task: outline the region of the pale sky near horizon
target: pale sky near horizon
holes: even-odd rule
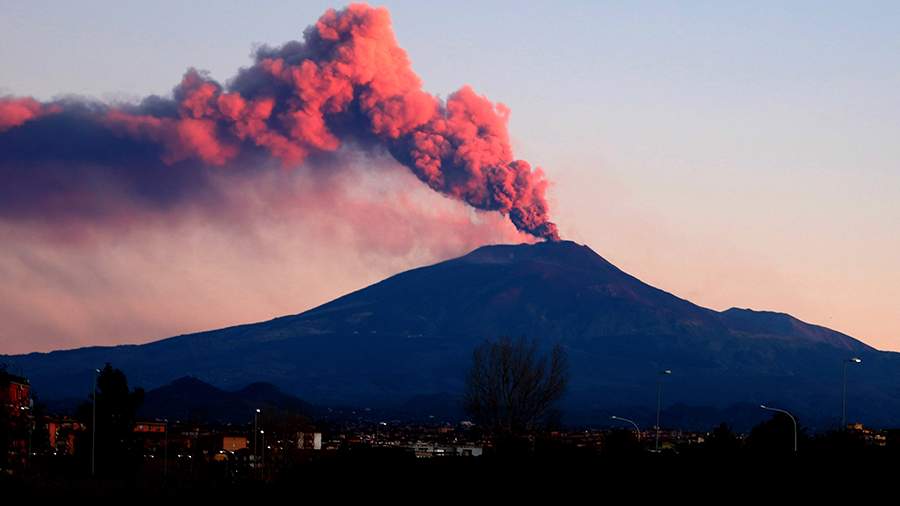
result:
[[[564,238],[584,243],[627,272],[659,288],[716,310],[738,307],[779,311],[847,333],[878,348],[900,351],[900,63],[900,2],[561,2],[394,2],[374,3],[390,8],[396,34],[428,91],[445,96],[465,84],[512,109],[510,128],[517,156],[543,167],[551,181],[552,214]],[[0,95],[28,95],[45,100],[69,93],[117,101],[169,93],[187,67],[203,68],[222,83],[248,63],[252,47],[295,39],[328,8],[344,5],[321,1],[193,2],[156,1],[0,2]],[[158,235],[141,239],[140,265],[149,270],[172,264],[190,279],[192,265],[213,270],[192,282],[250,293],[243,312],[203,293],[169,323],[140,312],[146,301],[121,298],[141,318],[130,324],[98,325],[117,297],[99,303],[92,318],[53,317],[52,323],[28,322],[1,332],[0,353],[122,342],[142,342],[174,334],[294,313],[422,262],[440,260],[429,254],[411,255],[367,269],[368,259],[351,251],[342,253],[352,266],[328,266],[325,252],[309,253],[288,279],[305,285],[301,293],[283,288],[277,281],[292,260],[283,254],[267,260],[260,287],[226,281],[239,258],[206,259],[200,246],[174,260],[154,251],[163,241]],[[40,259],[56,266],[89,265],[94,277],[120,287],[133,256],[109,273],[78,251],[76,260],[44,251]],[[30,285],[26,275],[20,281],[21,290],[62,294],[67,312],[82,313],[84,293],[65,293],[66,287],[93,279],[67,274],[63,285]],[[177,280],[159,271],[137,291],[182,290]],[[32,309],[23,298],[16,305],[0,303],[3,318]],[[453,256],[469,244],[437,249]],[[204,299],[221,305],[211,312]],[[328,282],[340,270],[340,282]]]

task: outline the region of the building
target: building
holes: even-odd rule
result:
[[[223,436],[222,439],[221,449],[232,453],[240,450],[248,448],[248,438],[244,436]]]
[[[483,452],[483,448],[479,446],[458,446],[454,448],[456,456],[471,457],[475,457],[482,456]]]
[[[483,455],[483,448],[479,446],[465,445],[461,446],[453,445],[445,445],[429,442],[420,442],[409,445],[401,446],[413,452],[417,458],[450,457],[477,457]]]
[[[867,444],[870,444],[883,447],[887,445],[888,434],[884,431],[874,430],[866,427],[861,423],[847,424],[847,430],[852,433],[855,433],[861,436]]]
[[[137,433],[157,433],[164,434],[167,430],[167,423],[163,421],[140,421],[135,424],[133,431]]]
[[[322,432],[297,432],[297,449],[314,450],[322,450]]]
[[[27,461],[34,425],[32,410],[31,388],[27,378],[11,374],[4,369],[0,369],[0,409],[2,413],[0,417],[0,451],[4,452],[0,458],[0,468],[9,470],[22,469]]]
[[[7,410],[10,416],[14,418],[31,413],[25,413],[32,408],[31,391],[30,383],[27,378],[11,374],[4,370],[0,369],[0,406]]]
[[[49,447],[51,452],[56,455],[75,455],[75,446],[78,434],[86,430],[87,426],[69,417],[49,417],[46,422],[49,440]]]

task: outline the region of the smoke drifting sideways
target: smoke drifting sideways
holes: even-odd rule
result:
[[[82,346],[146,342],[163,337],[262,320],[310,308],[404,270],[457,256],[484,244],[528,242],[536,239],[519,231],[500,213],[477,211],[459,201],[442,197],[418,182],[414,175],[389,156],[343,149],[329,158],[327,173],[308,164],[293,170],[230,170],[210,174],[205,183],[208,188],[201,202],[186,201],[162,210],[144,211],[128,201],[116,207],[115,222],[73,219],[43,223],[0,220],[0,321],[0,353],[24,353]]]
[[[149,96],[137,104],[104,104],[81,99],[61,99],[45,104],[29,98],[0,98],[0,219],[21,222],[50,222],[127,223],[138,209],[149,212],[205,202],[214,207],[221,196],[222,171],[242,175],[229,178],[232,183],[276,168],[313,167],[309,174],[326,176],[343,150],[387,152],[430,188],[482,211],[496,211],[508,217],[517,229],[540,239],[558,240],[557,227],[548,219],[547,182],[541,170],[513,157],[507,129],[509,109],[463,87],[443,101],[424,91],[404,50],[396,42],[387,9],[355,4],[339,11],[330,10],[304,32],[304,40],[259,49],[251,66],[240,70],[224,87],[197,70],[189,69],[170,97]]]

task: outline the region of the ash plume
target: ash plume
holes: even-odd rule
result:
[[[216,198],[211,181],[217,171],[276,165],[294,167],[321,159],[347,146],[386,151],[432,189],[481,210],[502,212],[523,232],[549,240],[558,240],[557,226],[549,220],[546,192],[548,183],[541,170],[513,157],[507,127],[509,108],[489,100],[466,85],[443,100],[424,91],[405,51],[396,42],[387,9],[355,4],[341,10],[328,10],[314,25],[306,29],[303,40],[257,50],[252,66],[242,69],[224,86],[196,69],[188,70],[170,97],[150,96],[136,104],[105,104],[70,98],[43,103],[30,98],[0,97],[0,219],[39,220],[76,215],[88,218],[114,216],[121,201],[152,209],[195,198]]]

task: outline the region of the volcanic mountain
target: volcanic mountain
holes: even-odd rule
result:
[[[473,348],[482,341],[504,336],[537,338],[543,347],[561,343],[567,350],[571,367],[570,387],[563,408],[568,417],[586,421],[607,420],[612,411],[645,414],[655,406],[658,371],[670,368],[674,373],[664,378],[663,406],[706,408],[706,423],[733,406],[781,405],[823,425],[840,419],[843,361],[858,356],[864,361],[848,370],[848,418],[874,424],[900,424],[900,354],[879,351],[849,336],[778,313],[733,308],[722,312],[706,309],[651,286],[622,271],[585,246],[563,241],[523,245],[485,246],[459,258],[404,272],[308,311],[263,322],[174,337],[142,345],[99,347],[4,357],[3,361],[31,377],[35,390],[45,398],[82,397],[91,385],[93,367],[109,362],[126,371],[132,384],[153,388],[189,374],[220,388],[235,389],[253,382],[269,382],[312,403],[381,407],[406,405],[418,399],[454,399],[460,395]]]

